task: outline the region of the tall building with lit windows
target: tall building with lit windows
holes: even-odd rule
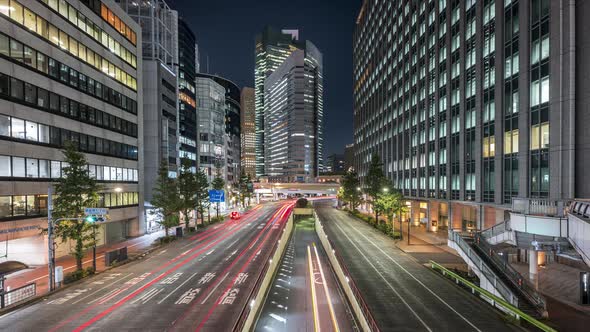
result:
[[[450,227],[467,231],[486,228],[504,219],[513,199],[567,200],[577,197],[590,197],[590,181],[582,175],[590,160],[588,131],[585,127],[590,119],[586,91],[590,83],[587,79],[589,46],[584,39],[584,20],[590,13],[590,3],[559,0],[477,0],[387,1],[365,0],[359,12],[354,33],[354,128],[355,166],[362,177],[366,176],[371,155],[375,153],[381,156],[387,177],[412,201],[411,218],[415,220],[426,218],[445,228]]]
[[[241,167],[245,174],[249,175],[252,179],[256,179],[256,147],[255,138],[256,140],[255,131],[255,101],[254,103],[255,96],[254,89],[249,87],[243,87],[241,93],[241,117],[240,121],[241,137]]]
[[[197,164],[198,152],[196,145],[197,139],[197,117],[196,106],[195,83],[195,76],[197,72],[196,45],[196,38],[187,23],[180,17],[178,27],[178,89],[179,121],[178,125],[179,135],[179,155],[181,162],[185,160],[189,161],[193,171],[196,171]]]
[[[265,175],[265,148],[267,143],[265,139],[265,94],[264,87],[266,78],[272,74],[294,50],[305,48],[305,44],[298,41],[298,30],[277,30],[268,26],[255,38],[255,126],[256,144],[256,173],[257,177]]]
[[[323,169],[323,62],[321,53],[311,42],[305,41],[305,50],[295,50],[265,81],[265,125],[264,129],[265,143],[265,169],[269,182],[315,182],[316,178]]]
[[[143,125],[143,160],[142,165],[145,175],[143,183],[144,201],[148,230],[159,228],[154,215],[150,213],[153,190],[161,163],[165,162],[170,177],[176,177],[180,166],[180,157],[179,152],[181,144],[179,137],[180,132],[179,127],[178,79],[179,73],[179,40],[178,13],[170,8],[164,0],[145,1],[125,0],[117,0],[119,6],[134,20],[141,25],[141,34],[143,90],[143,100],[144,110],[139,119]],[[87,0],[93,2],[98,0]]]
[[[99,227],[97,237],[99,245],[119,241],[129,236],[137,236],[145,232],[141,201],[142,159],[141,151],[143,130],[141,119],[143,110],[141,32],[140,27],[111,0],[80,1],[76,0],[49,1],[1,0],[0,5],[0,239],[3,248],[0,252],[0,260],[15,260],[34,265],[44,264],[47,256],[47,243],[39,228],[47,228],[48,189],[62,174],[65,160],[61,151],[68,141],[85,154],[90,173],[101,185],[99,205],[110,209],[110,219]],[[57,256],[69,254],[69,244],[58,243]]]

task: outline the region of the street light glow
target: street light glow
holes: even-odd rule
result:
[[[113,189],[115,190],[113,191],[118,192],[122,192],[122,188],[121,187],[117,187]]]

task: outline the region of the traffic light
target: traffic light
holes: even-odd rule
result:
[[[92,223],[96,222],[98,218],[95,216],[90,215],[88,216],[87,216],[85,220],[86,220],[86,222]]]

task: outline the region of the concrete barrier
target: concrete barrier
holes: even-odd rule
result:
[[[249,301],[250,309],[245,320],[245,322],[240,331],[252,331],[254,327],[260,312],[267,296],[270,287],[275,275],[278,270],[282,257],[285,251],[293,229],[293,214],[291,214],[288,220],[280,239],[276,250],[272,256],[271,261],[256,295]]]
[[[378,330],[374,321],[367,319],[361,307],[360,301],[355,295],[349,283],[350,282],[339,262],[327,237],[327,236],[314,210],[315,228],[316,232],[333,268],[340,283],[348,299],[354,313],[360,324],[363,331],[372,331]]]

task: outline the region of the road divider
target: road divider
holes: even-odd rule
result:
[[[265,272],[261,274],[254,287],[248,299],[248,303],[241,312],[240,316],[233,329],[234,332],[241,331],[252,331],[268,294],[272,282],[277,272],[291,235],[293,230],[293,214],[290,214],[286,224],[283,229],[283,233],[278,242],[273,246],[274,253],[269,261],[267,261],[263,270]]]
[[[316,232],[332,266],[343,290],[363,331],[380,331],[360,292],[356,286],[345,265],[341,260],[334,248],[323,228],[323,227],[315,211],[314,210],[315,228]]]

